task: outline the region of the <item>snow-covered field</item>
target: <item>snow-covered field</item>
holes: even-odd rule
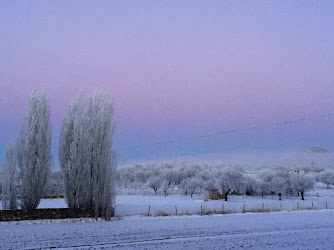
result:
[[[14,223],[0,224],[0,240],[2,249],[66,248],[74,249],[81,248],[95,248],[150,249],[268,249],[333,249],[334,243],[334,210],[318,210],[317,211],[289,212],[258,214],[236,214],[205,216],[159,217],[126,217],[122,220],[106,222],[91,222],[40,224],[34,225],[30,224]]]
[[[204,195],[194,195],[191,199],[190,195],[170,195],[166,196],[156,195],[118,195],[116,198],[116,216],[146,215],[148,214],[155,215],[159,210],[171,215],[194,214],[199,214],[202,206],[202,211],[213,210],[220,210],[236,212],[241,212],[245,209],[247,211],[253,209],[267,209],[287,211],[288,210],[308,208],[321,209],[334,209],[334,189],[332,188],[328,189],[322,184],[317,183],[314,190],[305,194],[305,200],[303,201],[298,197],[293,196],[289,197],[283,196],[281,201],[279,201],[277,196],[266,196],[262,198],[258,196],[248,196],[230,195],[228,201],[220,200],[206,200]],[[43,199],[40,204],[39,208],[63,208],[67,207],[66,203],[64,199]]]
[[[241,212],[244,210],[259,209],[263,208],[277,210],[287,210],[308,208],[321,209],[334,208],[334,189],[326,189],[321,185],[313,191],[306,194],[304,202],[298,197],[283,197],[281,201],[279,201],[277,196],[266,196],[262,198],[258,196],[245,196],[231,195],[227,202],[223,200],[211,200],[205,201],[205,195],[197,195],[192,198],[190,196],[180,195],[170,195],[166,197],[162,196],[142,196],[138,195],[128,196],[117,196],[116,201],[116,215],[120,216],[137,215],[147,215],[150,208],[150,215],[153,215],[159,211],[163,211],[174,216],[177,208],[178,214],[193,214],[200,213],[202,205],[202,210],[223,210],[221,209],[237,212]]]
[[[84,219],[24,222],[0,222],[0,235],[1,249],[44,248],[58,247],[63,248],[122,248],[131,249],[160,248],[179,249],[183,248],[194,249],[242,249],[333,249],[334,243],[334,188],[326,189],[323,184],[317,184],[314,190],[306,193],[304,202],[298,197],[284,197],[280,202],[277,196],[255,197],[231,195],[228,201],[218,200],[206,200],[204,195],[195,195],[191,199],[190,195],[170,195],[166,197],[158,195],[149,196],[133,195],[119,195],[116,199],[116,215],[121,219],[108,222],[91,219]],[[67,207],[65,199],[44,199],[38,208],[58,208]],[[209,210],[229,211],[238,212],[234,214],[199,216],[202,207],[203,214]],[[244,210],[248,211],[253,208],[258,209],[262,208],[283,211],[270,213],[240,213]],[[160,210],[172,216],[164,217],[154,217]],[[293,211],[299,208],[313,208],[318,210],[304,211]],[[177,210],[178,215],[192,214],[192,216],[175,216]]]
[[[313,201],[309,200],[303,201],[296,199],[289,199],[278,201],[275,196],[274,199],[267,197],[263,199],[260,199],[256,197],[248,197],[232,196],[228,202],[221,201],[210,201],[204,202],[201,197],[196,197],[192,198],[175,195],[176,196],[165,197],[150,197],[144,196],[118,197],[118,203],[116,209],[116,216],[141,215],[147,215],[150,209],[150,215],[154,215],[160,211],[164,212],[171,215],[175,215],[177,210],[178,215],[183,214],[199,214],[201,210],[201,205],[203,211],[212,210],[221,210],[233,212],[242,212],[244,208],[247,211],[253,209],[263,209],[282,210],[307,209],[312,208],[312,201],[314,209],[326,209],[326,202],[320,199]],[[327,208],[334,208],[334,201],[327,202]]]

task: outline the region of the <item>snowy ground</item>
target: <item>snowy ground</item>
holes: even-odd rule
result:
[[[190,195],[170,195],[166,197],[159,195],[118,195],[116,198],[116,216],[142,215],[148,215],[146,214],[155,215],[159,210],[172,215],[179,214],[195,214],[200,213],[202,205],[202,210],[220,210],[238,212],[242,212],[244,208],[246,210],[266,208],[265,209],[281,210],[286,211],[286,210],[307,208],[322,209],[334,209],[334,188],[327,189],[323,184],[317,184],[314,190],[306,193],[304,202],[298,197],[289,197],[283,196],[282,201],[279,201],[277,196],[266,196],[263,198],[256,196],[256,197],[231,195],[227,202],[223,200],[211,200],[205,201],[205,195],[194,195],[191,199]],[[67,207],[64,199],[46,199],[41,202],[39,208],[60,208]]]
[[[334,208],[334,189],[327,190],[324,189],[308,193],[303,202],[299,197],[291,197],[287,198],[284,196],[280,202],[277,196],[255,197],[231,195],[227,202],[223,200],[211,200],[205,201],[205,196],[204,195],[189,197],[191,196],[179,195],[171,195],[166,197],[162,196],[117,196],[116,201],[116,215],[120,216],[137,215],[147,215],[150,208],[150,215],[153,215],[159,211],[163,211],[169,214],[175,215],[177,210],[178,214],[193,214],[200,213],[202,205],[202,210],[222,210],[236,212],[242,212],[245,207],[245,210],[267,208],[275,210],[286,210],[308,208],[321,209]]]
[[[197,195],[193,197],[182,195],[158,196],[122,195],[116,197],[116,215],[121,216],[121,220],[107,222],[85,219],[42,221],[0,222],[0,235],[1,249],[26,249],[59,247],[64,248],[88,248],[163,249],[231,249],[235,248],[264,249],[333,249],[334,243],[334,188],[326,189],[322,184],[317,184],[314,191],[308,192],[305,197],[305,201],[301,201],[299,197],[283,197],[283,201],[278,201],[277,196],[258,197],[240,196],[231,195],[226,203],[222,200],[214,201],[205,201],[204,195]],[[148,212],[153,216],[159,211],[163,211],[171,215],[177,214],[199,214],[202,206],[202,211],[213,210],[228,210],[240,213],[232,214],[205,216],[189,216],[147,217]],[[44,199],[38,208],[59,208],[66,207],[65,199]],[[283,211],[279,213],[241,213],[245,205],[246,212],[252,208],[263,208],[279,209]],[[321,210],[303,211],[290,211],[297,208],[311,208],[312,206]],[[326,210],[326,206],[331,210]]]
[[[0,240],[2,249],[18,249],[53,248],[53,247],[74,249],[79,248],[90,248],[153,249],[244,249],[333,249],[334,243],[334,210],[318,210],[316,211],[271,213],[261,214],[235,214],[208,216],[158,217],[127,217],[119,221],[40,224],[35,225],[22,223],[0,223]]]
[[[215,201],[211,200],[205,201],[205,195],[194,195],[191,199],[190,195],[170,195],[166,197],[159,195],[118,195],[116,198],[116,216],[143,215],[149,214],[154,216],[157,212],[162,211],[170,215],[181,214],[198,214],[201,210],[201,205],[203,211],[212,210],[220,210],[238,212],[242,212],[245,207],[246,211],[253,209],[263,209],[261,208],[286,211],[293,209],[311,208],[318,209],[334,209],[334,188],[327,189],[323,184],[317,184],[314,190],[306,193],[304,201],[300,200],[300,197],[287,197],[283,196],[282,201],[279,201],[277,196],[266,196],[263,198],[256,196],[257,197],[230,195],[228,201],[218,200]],[[39,208],[63,208],[67,207],[66,203],[64,199],[43,199],[40,204]]]

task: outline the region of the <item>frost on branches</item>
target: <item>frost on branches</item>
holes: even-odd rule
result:
[[[2,205],[3,209],[17,209],[17,193],[15,177],[16,177],[17,154],[16,146],[15,142],[11,141],[8,145],[6,149],[5,156],[5,164],[3,170],[2,180],[2,194],[1,192],[2,200]]]
[[[65,188],[65,195],[67,203],[70,208],[94,208],[96,215],[100,215],[108,217],[108,212],[114,205],[115,190],[116,170],[116,154],[112,149],[114,129],[114,114],[113,103],[111,95],[105,92],[100,91],[96,91],[92,97],[85,100],[80,94],[71,102],[67,116],[64,121],[60,137],[59,148],[59,159],[61,168],[64,174]]]
[[[20,202],[22,209],[36,209],[38,206],[43,195],[46,182],[51,169],[51,136],[50,113],[50,109],[45,94],[41,91],[37,90],[32,93],[29,101],[27,115],[25,119],[25,122],[21,130],[18,147],[18,166],[20,170],[20,180],[21,184],[19,190],[19,194],[21,198]]]

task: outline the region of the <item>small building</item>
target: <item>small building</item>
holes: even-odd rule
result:
[[[215,200],[224,199],[225,196],[221,194],[220,193],[217,189],[209,189],[205,190],[207,191],[207,198],[210,199]]]
[[[295,169],[292,171],[296,174],[306,174],[306,171],[303,169]]]

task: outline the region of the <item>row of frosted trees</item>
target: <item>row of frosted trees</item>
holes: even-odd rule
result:
[[[119,169],[118,174],[118,181],[119,189],[127,192],[132,190],[138,193],[144,193],[146,189],[150,189],[156,194],[159,192],[165,195],[182,193],[192,195],[195,193],[203,193],[206,189],[214,190],[218,190],[227,201],[228,194],[234,194],[257,195],[263,196],[268,195],[277,195],[280,200],[283,196],[300,195],[301,199],[304,199],[304,193],[309,190],[313,189],[315,181],[322,182],[328,186],[331,184],[334,185],[334,171],[330,170],[315,172],[310,172],[306,174],[297,174],[291,169],[281,167],[277,168],[259,170],[254,173],[250,174],[244,171],[243,168],[236,166],[232,167],[216,166],[206,166],[195,164],[186,164],[179,166],[174,166],[170,164],[152,164],[133,165]]]
[[[109,216],[114,205],[116,167],[116,154],[112,149],[114,129],[114,114],[112,97],[108,92],[96,91],[92,97],[85,99],[81,93],[71,101],[67,116],[64,121],[59,139],[58,157],[63,175],[66,202],[70,208],[93,208],[96,215]],[[45,193],[45,188],[51,172],[52,159],[51,154],[51,136],[50,109],[45,94],[38,90],[33,92],[30,98],[26,117],[17,140],[8,144],[6,149],[5,164],[2,171],[2,203],[4,209],[15,209],[19,206],[23,209],[36,209]]]

